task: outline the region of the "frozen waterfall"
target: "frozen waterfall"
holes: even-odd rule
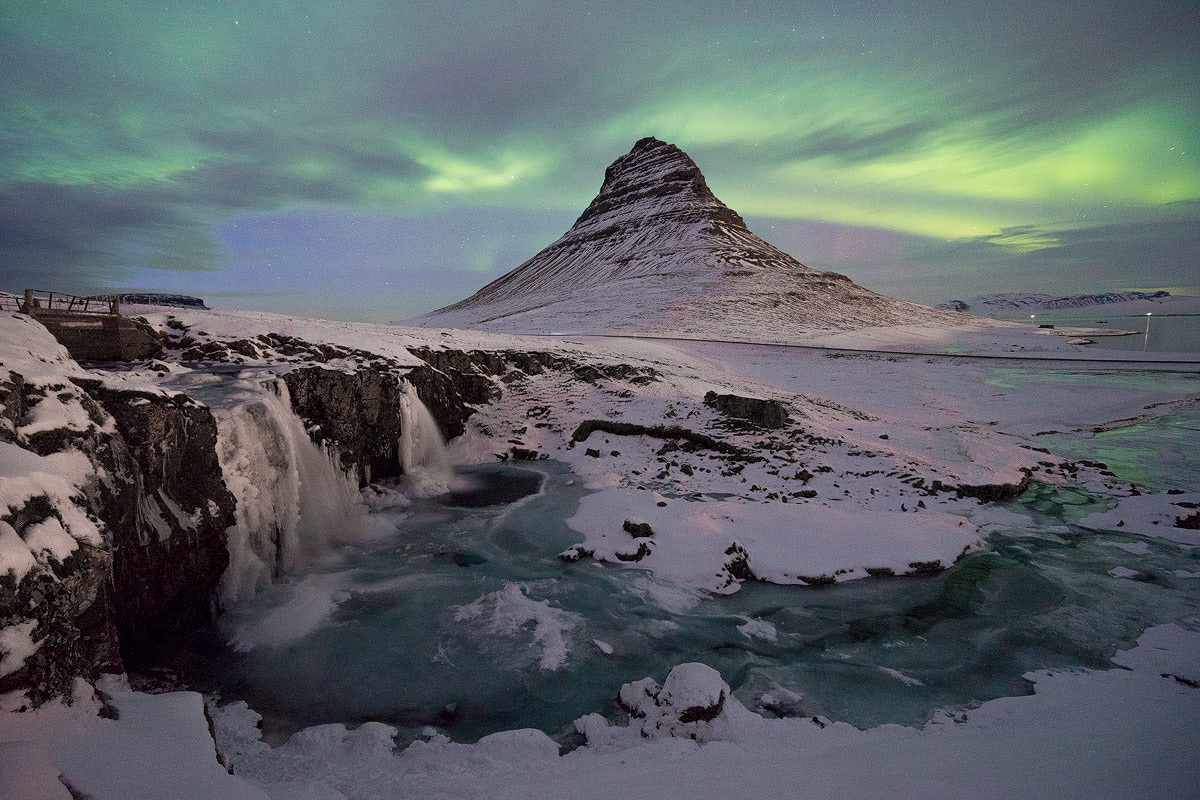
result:
[[[406,487],[413,495],[426,496],[444,493],[448,490],[453,474],[444,439],[435,420],[410,383],[403,381],[402,386],[404,391],[401,399],[402,429],[399,445],[400,462],[406,477]]]
[[[355,480],[336,465],[333,453],[311,441],[302,422],[292,409],[286,384],[281,379],[262,382],[238,380],[235,400],[213,408],[218,421],[218,453],[226,484],[237,500],[236,524],[227,531],[230,562],[219,585],[219,599],[226,609],[252,596],[283,573],[300,569],[340,544],[358,539],[362,531],[366,515]]]

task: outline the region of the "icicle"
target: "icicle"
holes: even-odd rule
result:
[[[309,439],[302,422],[292,410],[286,384],[278,380],[258,389],[248,401],[215,410],[218,421],[218,452],[227,485],[237,500],[236,524],[227,531],[230,562],[218,588],[222,606],[228,608],[253,595],[284,572],[293,571],[329,552],[338,544],[353,540],[359,536],[365,513],[354,479],[339,469],[332,454]]]
[[[410,383],[402,381],[404,393],[401,399],[402,428],[399,446],[401,465],[406,476],[406,484],[409,491],[415,494],[427,496],[447,492],[453,475],[452,469],[443,438],[435,420]]]

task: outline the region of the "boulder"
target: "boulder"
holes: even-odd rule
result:
[[[719,394],[711,390],[705,395],[704,403],[725,415],[746,420],[755,425],[766,428],[775,429],[785,427],[789,418],[786,406],[777,401],[772,400],[746,397],[732,394]]]

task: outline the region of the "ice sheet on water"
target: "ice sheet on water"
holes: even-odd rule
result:
[[[318,573],[307,575],[293,582],[276,584],[247,604],[252,607],[237,610],[223,618],[223,626],[228,633],[229,642],[237,651],[246,652],[261,647],[280,647],[293,644],[316,630],[332,616],[338,605],[346,597],[343,575]]]
[[[486,594],[474,602],[457,608],[454,617],[457,622],[483,622],[486,632],[512,638],[522,638],[532,624],[532,645],[541,648],[537,663],[541,670],[557,671],[566,664],[570,651],[567,636],[584,622],[581,615],[551,606],[548,600],[533,600],[526,596],[524,588],[517,583],[506,583],[502,589]]]

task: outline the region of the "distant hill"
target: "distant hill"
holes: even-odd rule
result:
[[[977,296],[968,301],[954,300],[940,304],[938,308],[992,317],[1016,317],[1038,314],[1066,316],[1098,310],[1113,316],[1153,313],[1200,314],[1200,298],[1188,296],[1174,296],[1166,291],[1147,292],[1131,291],[1063,296],[1035,293],[1006,293]]]
[[[204,309],[208,308],[201,298],[172,294],[150,293],[123,293],[114,295],[100,295],[96,298],[107,300],[116,298],[123,304],[146,305]]]
[[[697,165],[678,147],[647,137],[608,167],[600,192],[563,237],[465,300],[404,322],[424,326],[480,329],[505,332],[619,332],[760,341],[790,341],[814,334],[904,323],[959,324],[962,318],[952,313],[880,295],[859,286],[843,275],[812,269],[751,233],[742,218],[713,195]]]

